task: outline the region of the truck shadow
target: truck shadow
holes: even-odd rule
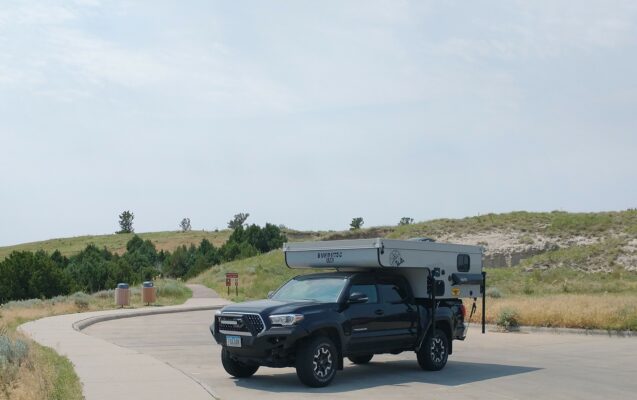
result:
[[[343,371],[339,371],[335,379],[327,388],[311,389],[304,386],[298,380],[295,371],[289,368],[290,373],[281,373],[266,375],[261,371],[268,371],[263,369],[249,379],[236,379],[235,384],[240,387],[271,392],[306,392],[310,390],[320,393],[331,393],[352,391],[390,385],[397,386],[412,383],[429,383],[434,385],[455,386],[497,378],[537,371],[542,368],[508,365],[449,361],[444,370],[436,372],[422,371],[415,360],[399,360],[384,362],[372,362],[366,365],[346,365]]]

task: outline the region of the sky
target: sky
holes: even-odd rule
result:
[[[116,232],[119,212],[132,210],[136,232],[176,230],[182,218],[190,217],[193,229],[222,229],[237,212],[250,212],[249,222],[282,224],[295,229],[346,230],[353,217],[364,217],[365,226],[395,224],[403,216],[420,221],[517,210],[540,211],[598,211],[637,208],[637,4],[633,1],[346,1],[65,1],[0,1],[0,246],[51,238]]]

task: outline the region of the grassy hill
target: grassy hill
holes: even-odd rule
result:
[[[489,214],[459,219],[439,219],[400,226],[388,226],[374,227],[353,231],[301,231],[283,229],[290,241],[383,237],[404,239],[414,237],[429,237],[440,241],[480,245],[485,248],[485,266],[496,267],[523,265],[529,268],[547,268],[561,265],[583,270],[609,272],[618,267],[637,271],[637,209],[623,211],[591,213],[544,212],[534,213],[521,211],[501,214]],[[36,251],[41,249],[50,252],[58,249],[65,255],[73,255],[91,243],[117,253],[122,253],[133,234],[111,234],[106,235],[63,238],[4,247],[0,247],[0,260],[4,259],[11,251],[18,250]],[[198,244],[204,237],[217,246],[222,245],[230,235],[230,229],[216,232],[200,231],[180,232],[174,231],[143,233],[139,234],[143,239],[151,240],[159,250],[172,250],[181,245]]]
[[[623,211],[592,213],[570,213],[558,211],[535,213],[521,211],[502,214],[490,214],[458,219],[439,219],[400,226],[381,226],[352,231],[299,231],[284,229],[289,241],[343,239],[379,237],[395,238],[428,237],[441,241],[479,245],[485,248],[485,262],[489,275],[489,293],[491,297],[487,318],[495,322],[506,308],[514,309],[520,323],[536,325],[637,330],[637,209]],[[204,284],[225,295],[225,273],[231,271],[240,273],[239,296],[229,295],[235,300],[266,297],[267,293],[299,272],[286,268],[281,251],[274,251],[269,253],[212,267],[192,280]],[[0,260],[14,250],[43,250],[51,252],[57,249],[67,256],[76,253],[90,243],[121,253],[132,234],[108,235],[55,239],[0,248]],[[172,231],[139,234],[144,239],[151,240],[159,249],[172,250],[181,245],[198,244],[204,237],[220,247],[232,232],[224,230],[217,232],[193,231],[185,233]]]
[[[489,304],[486,319],[493,324],[505,313],[514,315],[519,323],[527,325],[633,330],[637,330],[637,210],[619,212],[595,213],[568,213],[562,212],[540,213],[517,212],[505,214],[492,214],[461,219],[442,219],[402,226],[375,227],[357,231],[306,233],[290,234],[290,240],[309,240],[384,237],[394,238],[431,237],[437,240],[485,246],[485,260],[487,264]],[[254,257],[214,266],[191,281],[213,288],[224,296],[236,301],[262,298],[286,280],[300,273],[312,271],[287,269],[280,250]],[[239,296],[235,296],[234,290],[227,294],[225,284],[225,272],[238,272],[240,276]],[[480,316],[478,312],[473,321],[478,321]]]
[[[9,246],[0,247],[0,262],[13,251],[34,251],[43,250],[50,253],[58,249],[64,256],[70,256],[78,253],[89,244],[93,244],[100,248],[106,247],[110,251],[120,254],[124,252],[128,241],[132,238],[134,234],[109,234],[105,235],[91,235],[63,238],[58,238]],[[175,231],[136,233],[140,238],[153,242],[158,250],[165,250],[172,251],[179,246],[192,244],[197,245],[205,238],[218,247],[225,243],[233,231],[226,229],[218,231],[209,231],[195,230],[187,232]],[[293,241],[312,240],[320,240],[331,234],[331,232],[298,231],[287,229],[283,229],[289,240]]]
[[[0,260],[2,260],[13,251],[32,251],[43,250],[50,253],[58,249],[64,256],[69,256],[78,253],[82,250],[89,244],[94,244],[100,248],[105,247],[110,251],[120,254],[124,252],[126,247],[126,243],[132,238],[133,234],[111,234],[107,235],[82,236],[67,238],[60,238],[43,241],[27,243],[12,246],[0,247]],[[171,231],[160,232],[138,233],[137,235],[146,240],[151,240],[155,245],[158,250],[167,250],[172,251],[176,248],[182,245],[198,244],[203,238],[207,239],[216,246],[220,246],[227,240],[231,233],[230,229],[216,232],[204,231],[191,231],[187,232]]]
[[[206,285],[221,294],[236,301],[241,301],[249,299],[265,298],[268,292],[278,287],[281,283],[294,276],[298,275],[302,271],[294,270],[287,268],[284,262],[282,250],[276,250],[271,252],[254,257],[235,261],[214,266],[198,276],[190,280],[191,283],[198,283]],[[234,286],[229,297],[227,294],[227,289],[225,285],[225,276],[226,272],[238,272],[240,277],[239,295],[235,297]]]
[[[522,264],[530,268],[548,268],[556,266],[569,266],[581,270],[610,272],[617,267],[637,272],[637,209],[631,209],[626,211],[589,213],[570,213],[558,211],[535,213],[521,211],[502,214],[489,214],[459,219],[440,219],[401,226],[375,227],[357,231],[333,232],[322,235],[327,239],[338,239],[376,237],[404,239],[414,237],[429,237],[441,242],[450,242],[483,246],[485,250],[485,265],[491,267],[509,267]]]

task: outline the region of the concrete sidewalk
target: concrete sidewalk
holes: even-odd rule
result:
[[[72,314],[50,317],[23,324],[18,329],[42,345],[50,347],[71,360],[83,385],[83,392],[87,400],[116,399],[137,399],[170,400],[178,398],[197,400],[213,398],[211,392],[191,378],[167,364],[147,355],[109,343],[103,340],[81,333],[82,329],[92,324],[108,320],[139,316],[200,310],[211,310],[219,308],[229,302],[216,296],[213,291],[198,285],[190,285],[194,296],[184,304],[179,306],[151,307],[139,309],[124,309]],[[212,311],[209,319],[212,321]]]

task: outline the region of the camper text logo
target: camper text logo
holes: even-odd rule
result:
[[[340,251],[336,251],[332,252],[321,252],[317,253],[318,257],[318,259],[324,259],[326,263],[334,263],[335,258],[342,258],[342,252]]]

